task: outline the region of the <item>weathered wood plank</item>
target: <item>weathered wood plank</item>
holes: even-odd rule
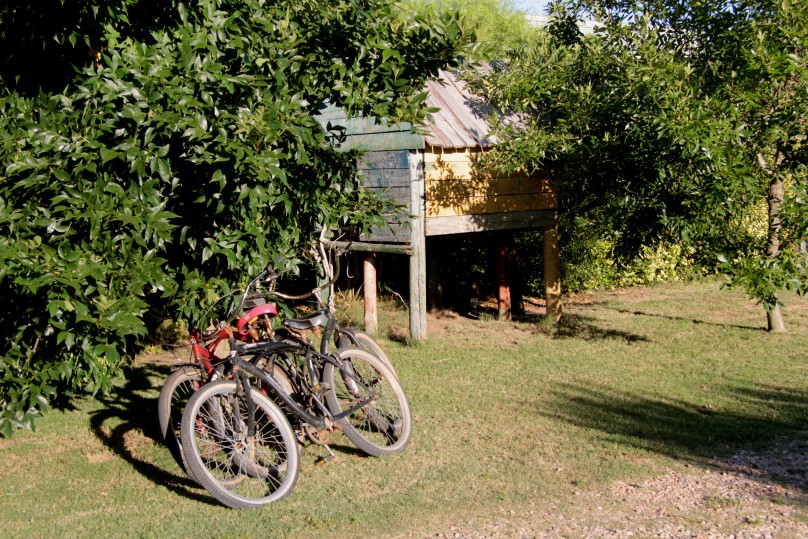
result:
[[[335,107],[327,107],[320,110],[317,114],[313,116],[315,120],[322,124],[330,120],[344,120],[346,117],[345,111],[339,108]]]
[[[403,122],[395,124],[388,124],[381,122],[376,117],[365,117],[359,116],[348,119],[344,110],[336,107],[329,107],[320,111],[313,118],[326,129],[334,127],[339,127],[343,129],[345,134],[349,136],[360,134],[370,134],[400,132],[412,132],[412,124],[408,122]]]
[[[409,169],[368,169],[361,171],[363,179],[363,185],[368,188],[401,187],[410,189],[410,173]]]
[[[406,187],[390,187],[388,188],[368,188],[367,190],[384,199],[392,199],[398,204],[409,204],[410,190]]]
[[[425,194],[427,201],[454,200],[471,197],[525,194],[557,194],[557,184],[550,182],[545,178],[513,177],[499,177],[495,178],[462,179],[444,180],[426,180]]]
[[[427,182],[445,180],[453,180],[487,178],[498,177],[500,176],[507,177],[490,170],[476,166],[468,161],[446,162],[448,161],[438,161],[425,164],[425,178]]]
[[[378,252],[392,254],[400,254],[411,255],[412,249],[408,244],[390,244],[366,242],[356,242],[334,241],[326,243],[348,251],[367,252]]]
[[[471,216],[483,214],[553,209],[558,207],[557,196],[553,193],[538,193],[540,194],[520,195],[486,196],[459,198],[455,200],[449,200],[427,201],[426,212],[428,217]]]
[[[360,241],[397,243],[409,243],[411,239],[411,229],[409,225],[401,224],[396,224],[391,227],[387,226],[383,227],[371,227],[370,234],[364,234],[360,236]]]
[[[367,151],[373,151],[422,149],[424,144],[422,135],[406,132],[399,132],[397,133],[363,134],[355,135],[347,138],[345,142],[339,146],[340,150],[345,151],[352,149],[357,149]]]
[[[372,336],[376,335],[378,328],[377,286],[376,257],[374,253],[367,253],[364,258],[363,265],[364,281],[363,285],[364,297],[364,327],[366,332]]]
[[[504,173],[488,169],[470,161],[461,161],[453,162],[440,161],[425,164],[425,177],[427,181],[450,181],[462,179],[508,178],[528,178],[549,179],[549,174],[540,172],[533,174],[528,174],[521,172]]]
[[[513,212],[503,213],[455,216],[433,217],[429,216],[425,217],[425,235],[433,236],[502,230],[540,228],[555,223],[556,215],[556,210],[539,210],[537,211]]]
[[[414,252],[410,257],[410,330],[411,338],[415,340],[424,340],[427,336],[427,324],[426,313],[427,309],[426,296],[426,256],[424,224],[424,202],[423,153],[417,152],[411,152],[410,157],[411,175],[412,181],[410,213],[413,217],[412,221],[411,244]]]
[[[337,123],[344,128],[346,136],[352,136],[360,134],[368,134],[391,133],[399,132],[412,133],[412,126],[410,123],[392,124],[385,124],[377,122],[372,118],[368,119],[364,118],[353,118],[349,120],[333,121],[331,123]]]
[[[358,163],[358,170],[379,169],[404,169],[409,171],[409,152],[405,149],[401,150],[392,150],[374,151],[364,154]]]

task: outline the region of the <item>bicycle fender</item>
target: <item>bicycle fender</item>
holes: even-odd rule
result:
[[[242,316],[238,321],[236,327],[240,336],[245,336],[247,331],[243,329],[248,323],[257,318],[264,315],[277,316],[278,312],[274,304],[263,304],[255,307]]]
[[[198,363],[186,362],[181,362],[183,363],[178,363],[171,366],[171,371],[172,373],[176,371],[181,369],[190,368],[199,369],[200,367]]]

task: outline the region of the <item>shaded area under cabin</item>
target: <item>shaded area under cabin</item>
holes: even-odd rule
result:
[[[485,168],[482,157],[498,142],[491,134],[486,118],[494,109],[468,91],[454,74],[443,71],[439,82],[428,82],[427,105],[440,108],[424,132],[416,132],[410,124],[387,125],[374,118],[346,118],[342,110],[332,107],[323,109],[317,118],[325,127],[340,126],[346,135],[341,148],[362,150],[364,154],[357,164],[364,178],[364,187],[392,199],[406,207],[410,216],[405,223],[391,223],[390,227],[379,228],[344,246],[351,250],[364,251],[365,329],[372,334],[376,328],[376,270],[374,253],[396,253],[409,257],[410,332],[413,339],[423,339],[427,336],[426,315],[429,300],[440,294],[435,273],[441,271],[436,255],[427,257],[427,238],[442,237],[441,248],[445,250],[452,243],[447,239],[459,234],[494,233],[495,239],[499,317],[508,319],[511,315],[510,278],[508,267],[511,236],[508,232],[518,230],[544,230],[544,270],[548,315],[558,320],[561,315],[561,293],[558,233],[558,184],[544,171],[504,174]]]

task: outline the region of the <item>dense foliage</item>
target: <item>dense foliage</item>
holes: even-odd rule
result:
[[[473,34],[484,50],[482,54],[499,54],[511,49],[520,47],[534,38],[539,31],[536,27],[531,26],[524,13],[517,11],[510,0],[399,0],[398,5],[403,17],[419,16],[432,17],[440,17],[444,10],[451,9],[459,15],[459,21],[465,33]]]
[[[317,109],[327,102],[344,107],[349,114],[365,113],[395,120],[424,121],[424,81],[454,61],[463,36],[454,18],[433,18],[427,27],[416,18],[402,24],[386,0],[295,1],[231,0],[170,1],[126,0],[111,6],[83,0],[51,0],[34,3],[12,0],[0,8],[0,122],[0,281],[5,301],[0,318],[0,432],[8,436],[14,427],[28,427],[55,396],[82,390],[103,392],[150,324],[166,315],[199,321],[209,300],[282,254],[294,262],[322,226],[346,222],[365,227],[376,220],[386,206],[360,191],[352,155],[335,152],[329,142],[341,132],[326,132],[316,120]]]
[[[494,154],[494,163],[501,168],[549,168],[561,181],[565,233],[607,239],[626,260],[659,241],[682,242],[703,263],[721,268],[731,284],[742,286],[766,308],[771,329],[782,329],[777,291],[787,287],[804,293],[808,287],[804,241],[807,235],[805,135],[808,100],[808,12],[804,3],[789,1],[700,2],[611,0],[582,2],[584,10],[577,13],[569,3],[551,6],[556,18],[545,35],[493,65],[492,71],[469,74],[475,87],[502,106],[529,114],[525,126],[502,126],[505,142]],[[583,37],[574,25],[580,13],[595,16],[603,23],[598,32]]]

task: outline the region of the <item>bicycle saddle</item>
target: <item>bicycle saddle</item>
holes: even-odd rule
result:
[[[257,318],[264,315],[267,315],[271,317],[277,316],[278,312],[274,304],[263,304],[255,307],[245,314],[238,320],[236,325],[238,334],[243,337],[247,335],[247,330],[248,324],[252,323]]]
[[[297,319],[287,319],[284,323],[284,325],[292,329],[301,330],[310,330],[321,326],[325,326],[328,320],[328,316],[324,312],[320,311],[321,312],[315,312]]]

